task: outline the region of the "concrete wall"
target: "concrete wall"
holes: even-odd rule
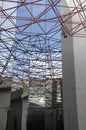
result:
[[[78,37],[69,36],[66,38],[62,38],[63,48],[62,46],[63,64],[63,92],[64,116],[64,122],[65,130],[86,130],[86,102],[85,104],[86,98],[86,70],[86,56],[85,58],[86,52],[86,38],[82,38]],[[64,2],[61,4],[65,5],[68,4],[68,6],[74,6],[73,4],[73,0],[70,1],[70,2],[67,0],[61,2]],[[79,17],[80,16],[76,15],[71,20],[79,22]],[[66,10],[66,12],[64,8],[61,13],[69,13],[69,10]],[[69,29],[73,27],[75,25],[71,24],[73,25],[67,25],[68,30]],[[85,30],[82,30],[78,32],[81,34],[86,33]],[[80,1],[83,2],[83,0]],[[82,15],[83,17],[83,14]]]
[[[84,38],[74,38],[74,51],[75,65],[75,69],[76,85],[76,90],[77,100],[77,104],[78,118],[79,130],[86,130],[86,39]]]
[[[10,91],[6,91],[8,90],[4,91],[0,91],[0,130],[5,130],[7,121],[7,112],[9,108],[10,104]]]
[[[26,127],[27,123],[26,125],[27,121],[27,117],[28,107],[28,97],[23,99],[22,100],[22,130],[26,130]]]
[[[77,108],[76,93],[76,89],[75,76],[74,61],[73,43],[73,39],[70,37],[66,39],[63,38],[63,99],[64,115],[64,129],[67,130],[78,130],[78,125],[77,112]]]
[[[63,101],[64,117],[64,130],[78,130],[78,126],[77,113],[77,108],[76,93],[76,88],[75,73],[74,58],[74,52],[73,47],[74,49],[73,42],[73,37],[68,36],[68,37],[65,38],[63,34],[62,39],[62,67],[63,71],[62,69],[63,73]],[[67,14],[69,11],[69,9],[68,8],[64,9],[66,8],[63,9],[62,7],[61,13],[63,14]],[[62,1],[61,4],[67,6],[67,5],[66,1]],[[72,28],[72,25],[67,25],[66,23],[67,28],[70,29]]]

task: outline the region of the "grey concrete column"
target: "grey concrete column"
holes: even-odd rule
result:
[[[7,113],[10,106],[10,97],[11,87],[9,86],[1,86],[0,84],[0,130],[6,130],[7,120]]]
[[[27,126],[26,127],[27,124],[27,119],[28,107],[28,95],[24,96],[26,97],[22,97],[22,130],[27,130],[27,127],[26,129]]]
[[[74,47],[74,54],[75,68],[75,72],[76,86],[76,90],[77,104],[78,120],[78,124],[79,130],[86,130],[86,38],[81,38],[77,37],[79,38],[75,38],[73,39]]]
[[[64,130],[78,130],[78,125],[77,110],[76,92],[76,87],[75,74],[74,59],[73,43],[73,39],[72,37],[68,37],[68,38],[65,39],[64,37],[63,40],[62,53],[63,57],[62,55],[63,61],[63,99],[64,115]]]
[[[86,38],[77,37],[71,36],[69,36],[65,38],[63,36],[62,41],[62,49],[63,67],[63,97],[64,115],[64,130],[86,130]],[[68,6],[74,6],[73,4],[73,0],[70,1],[70,2],[67,0],[63,1],[62,2],[63,6],[64,5],[68,4]],[[71,19],[72,20],[78,22],[80,21],[78,15],[75,16],[75,17]],[[62,9],[62,14],[65,13],[65,14],[69,12],[69,10],[67,9]],[[72,28],[74,26],[73,23],[70,25],[66,25],[68,29]],[[84,29],[78,32],[81,34],[86,34],[85,30]],[[82,1],[84,0],[80,0]]]

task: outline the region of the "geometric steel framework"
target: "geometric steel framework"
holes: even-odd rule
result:
[[[74,5],[70,7],[66,5],[60,5],[60,0],[1,0],[0,3],[0,51],[1,49],[0,56],[1,61],[0,64],[0,77],[12,77],[13,83],[13,90],[17,89],[18,85],[19,84],[24,86],[25,88],[29,83],[29,88],[32,83],[33,80],[37,80],[39,82],[45,81],[48,82],[51,80],[55,79],[62,78],[62,66],[61,45],[61,35],[62,35],[66,38],[71,36],[80,37],[86,37],[86,34],[82,33],[81,35],[79,32],[84,29],[84,33],[85,32],[86,24],[86,1],[84,0],[72,0]],[[63,15],[61,15],[60,10],[61,8],[65,9],[65,10],[69,8],[71,10]],[[71,29],[68,29],[67,25],[72,23],[71,22],[71,18],[74,19],[72,22],[73,25]],[[74,17],[78,16],[79,22],[78,20],[78,23]],[[17,88],[15,84],[15,82],[17,84]]]

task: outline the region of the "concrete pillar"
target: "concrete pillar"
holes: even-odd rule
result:
[[[28,106],[28,95],[27,95],[23,97],[22,98],[22,130],[27,130],[27,127],[26,129],[27,126],[26,127],[27,124],[27,118]]]
[[[7,113],[10,106],[10,94],[11,88],[8,86],[1,86],[0,84],[0,130],[6,130],[7,120]]]
[[[78,124],[79,130],[85,130],[86,128],[86,39],[84,38],[74,38],[74,54],[75,68],[75,72],[76,86],[76,90],[77,104],[78,120]]]
[[[73,40],[72,37],[70,37],[66,39],[63,38],[63,53],[62,51],[63,57],[63,99],[64,115],[64,130],[78,130],[77,110],[76,92],[76,88],[75,73],[74,58],[73,44]]]
[[[62,48],[63,66],[63,97],[64,115],[64,130],[86,130],[86,55],[86,38],[77,37],[69,36],[65,38],[63,36],[62,41]],[[73,4],[73,0],[70,1],[67,0],[64,2],[60,4],[71,6],[75,6]],[[79,18],[77,14],[76,16],[71,19],[71,21],[74,20],[77,22],[79,22]],[[71,10],[65,9],[67,10],[64,9],[63,8],[61,13],[65,13],[65,14],[69,12]],[[70,25],[66,25],[68,29],[71,29],[74,25],[72,24]],[[81,34],[83,33],[86,34],[85,30],[82,30],[78,32]],[[82,3],[83,0],[81,0]]]

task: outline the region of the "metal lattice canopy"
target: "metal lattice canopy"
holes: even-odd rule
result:
[[[62,0],[1,0],[0,3],[0,56],[0,76],[3,77],[12,77],[14,83],[15,82],[21,82],[22,85],[24,81],[28,81],[32,79],[47,79],[62,78],[62,66],[61,45],[61,35],[64,35],[64,37],[71,36],[78,37],[86,37],[86,34],[84,33],[81,34],[79,31],[84,30],[85,33],[86,21],[86,1],[84,0],[72,0],[72,5],[68,4],[69,5],[63,5],[61,1]],[[73,24],[72,28],[70,29],[69,30],[68,25],[70,25]],[[60,13],[62,9],[66,11],[64,13]],[[77,22],[76,17],[78,17],[78,21]],[[73,20],[71,22],[71,19],[75,19]],[[69,10],[69,12],[67,11],[66,10]]]

